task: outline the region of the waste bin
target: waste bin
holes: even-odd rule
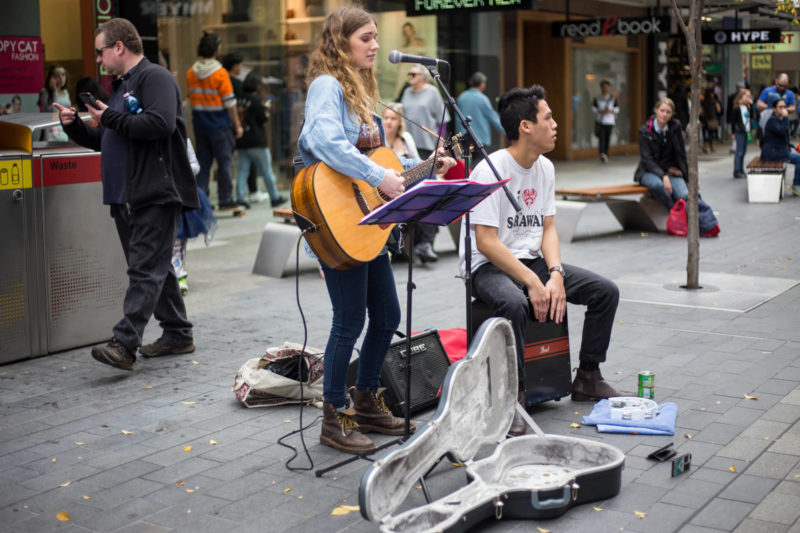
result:
[[[122,303],[127,286],[126,263],[108,207],[102,204],[102,187],[100,169],[100,154],[71,143],[39,140],[47,129],[59,125],[56,114],[21,113],[0,117],[0,248],[3,252],[0,261],[0,363],[7,362],[100,342],[110,337],[112,327],[122,315]]]

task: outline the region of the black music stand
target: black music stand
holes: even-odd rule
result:
[[[409,228],[408,238],[413,242],[414,224],[419,222],[440,225],[447,225],[463,215],[508,181],[504,180],[489,184],[483,184],[466,180],[445,181],[425,180],[389,202],[377,208],[363,218],[359,224],[384,224],[406,223]],[[315,472],[316,477],[321,477],[324,473],[359,459],[368,459],[368,456],[395,444],[406,441],[410,435],[411,365],[409,361],[406,365],[404,408],[405,423],[403,436],[393,440],[365,453],[355,455],[333,465]],[[411,246],[408,267],[406,315],[406,357],[410,358],[412,331],[412,295],[415,288],[413,281],[413,266],[414,254]],[[420,480],[426,499],[431,502],[424,480]]]

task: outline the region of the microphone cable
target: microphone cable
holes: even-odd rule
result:
[[[300,471],[311,471],[314,467],[314,463],[304,439],[304,431],[317,423],[323,416],[319,416],[307,425],[303,427],[303,413],[305,405],[302,368],[305,360],[305,353],[307,345],[308,332],[306,319],[300,302],[299,283],[299,278],[300,274],[299,269],[300,243],[303,242],[305,235],[313,231],[313,226],[302,230],[300,238],[297,241],[296,248],[295,293],[297,306],[300,313],[303,329],[303,343],[300,355],[298,357],[298,380],[300,384],[300,399],[299,428],[284,435],[277,440],[277,444],[291,450],[294,454],[284,463],[287,470],[295,472]],[[291,464],[298,456],[298,452],[297,447],[285,443],[284,440],[296,434],[299,433],[303,451],[308,459],[309,466],[291,466]],[[308,375],[310,380],[310,375],[311,365],[309,364],[309,370]]]

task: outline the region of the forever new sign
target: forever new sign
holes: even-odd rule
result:
[[[593,21],[589,21],[558,23],[552,23],[552,36],[557,37],[583,37],[625,35],[640,35],[664,33],[669,33],[670,17],[657,17],[626,19],[621,19],[613,16],[605,19],[597,19]]]
[[[528,10],[532,9],[534,0],[407,0],[407,16],[439,14],[453,14],[459,12],[471,12],[505,10]]]

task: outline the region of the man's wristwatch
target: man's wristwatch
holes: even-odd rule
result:
[[[564,268],[560,265],[556,265],[549,268],[549,272],[551,273],[555,271],[555,272],[559,272],[562,276],[562,278],[565,277],[565,272]]]

